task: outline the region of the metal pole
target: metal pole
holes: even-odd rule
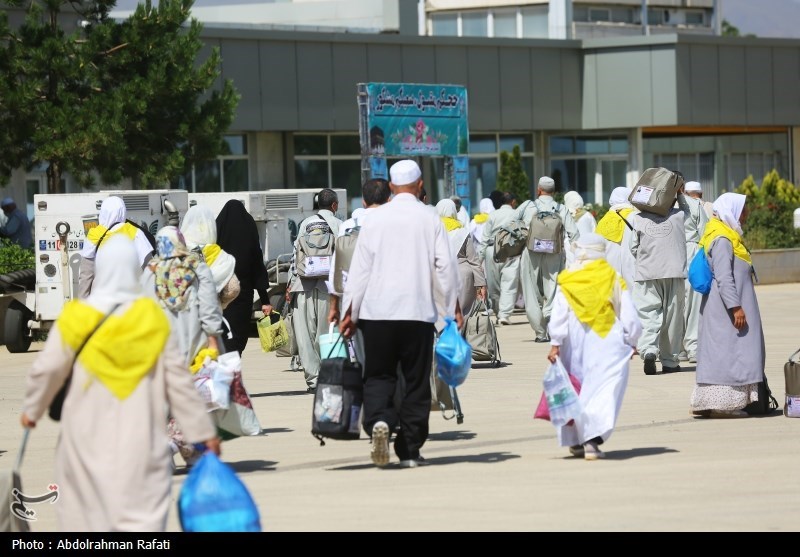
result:
[[[452,156],[446,156],[444,160],[444,194],[445,198],[449,198],[455,194],[455,180],[454,165]]]
[[[641,19],[643,30],[643,35],[649,35],[647,0],[642,0],[641,7]]]
[[[359,116],[359,131],[361,158],[361,184],[363,184],[371,178],[371,172],[369,160],[370,153],[369,148],[368,111],[368,94],[366,84],[360,82],[357,87],[358,92],[357,97]]]

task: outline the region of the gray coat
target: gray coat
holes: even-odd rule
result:
[[[765,347],[760,313],[753,282],[750,265],[733,255],[732,243],[726,238],[718,236],[706,250],[714,277],[710,292],[703,297],[700,309],[696,380],[698,384],[738,386],[757,383],[762,380],[765,367]],[[741,305],[745,313],[747,324],[742,330],[737,330],[733,325],[732,313],[728,310]]]

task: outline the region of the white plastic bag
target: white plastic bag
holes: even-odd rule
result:
[[[228,409],[230,401],[230,387],[235,373],[218,362],[207,357],[204,362],[203,366],[193,377],[195,386],[206,404],[209,412],[220,409]]]
[[[543,386],[550,415],[550,421],[556,427],[561,427],[579,416],[581,412],[581,407],[577,393],[559,357],[556,362],[550,365],[543,379]]]

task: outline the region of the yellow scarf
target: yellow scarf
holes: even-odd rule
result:
[[[96,226],[90,229],[87,235],[87,239],[94,245],[96,246],[105,233],[106,235],[104,239],[105,240],[109,239],[113,234],[123,233],[133,241],[139,229],[126,221],[122,226],[106,234],[107,228],[101,225]]]
[[[486,213],[477,213],[474,217],[475,223],[477,224],[481,224],[485,223],[488,219],[490,214]]]
[[[618,215],[616,211],[610,210],[604,215],[598,223],[596,229],[596,233],[613,242],[619,244],[621,243],[626,225],[619,215],[626,219],[633,209],[629,208],[625,208],[620,210]]]
[[[448,217],[440,217],[445,227],[448,232],[463,227],[460,221],[454,218]]]
[[[622,290],[627,289],[625,282],[605,260],[599,259],[588,263],[578,270],[572,271],[565,270],[559,273],[557,281],[561,290],[579,321],[588,325],[602,338],[608,334],[616,321],[616,316],[612,302],[614,288],[617,282]]]
[[[78,356],[78,360],[90,376],[96,378],[120,400],[127,398],[137,387],[139,383],[150,371],[158,359],[170,333],[170,324],[164,312],[153,299],[143,297],[135,301],[125,313],[111,315],[95,332]],[[56,323],[65,344],[75,352],[87,336],[92,332],[103,317],[103,313],[78,299],[67,303]]]
[[[715,217],[709,220],[706,225],[704,233],[699,243],[700,248],[705,248],[711,245],[712,241],[720,235],[730,240],[733,246],[734,255],[752,266],[752,261],[750,255],[739,234],[719,219]]]
[[[202,251],[205,261],[208,266],[211,266],[221,252],[220,246],[216,244],[206,244],[202,249]]]
[[[202,348],[195,357],[192,363],[189,367],[192,374],[196,374],[203,366],[206,357],[208,357],[212,360],[218,360],[219,354],[218,350],[209,348]]]

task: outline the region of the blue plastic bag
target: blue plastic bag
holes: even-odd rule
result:
[[[691,262],[688,271],[688,279],[693,289],[702,294],[707,294],[710,292],[713,275],[703,247],[701,246]]]
[[[259,511],[249,492],[230,466],[224,463],[212,452],[205,452],[189,473],[182,487],[178,501],[179,519],[184,532],[261,532]]]
[[[435,350],[438,377],[450,387],[459,387],[466,379],[472,363],[472,350],[470,345],[461,335],[453,318],[445,318],[446,324],[438,339]]]

